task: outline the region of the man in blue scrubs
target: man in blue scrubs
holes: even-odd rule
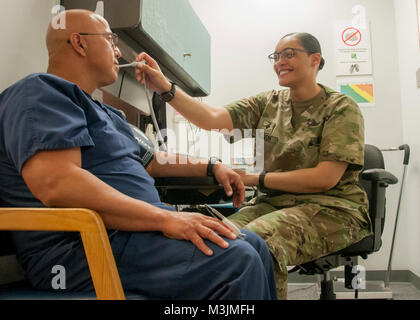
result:
[[[98,211],[106,226],[124,289],[156,298],[173,299],[276,299],[271,257],[264,241],[255,234],[246,230],[246,241],[237,239],[219,220],[196,213],[176,212],[161,202],[152,177],[165,176],[206,176],[207,163],[184,164],[178,155],[163,155],[176,160],[176,164],[162,164],[157,161],[158,152],[150,163],[142,164],[139,146],[122,114],[115,109],[92,99],[91,95],[95,89],[112,84],[118,77],[118,59],[121,55],[107,22],[100,16],[85,10],[71,10],[60,14],[59,19],[66,19],[66,29],[55,29],[50,25],[47,34],[49,65],[47,73],[32,74],[6,89],[0,96],[0,198],[7,207],[82,207]],[[68,290],[79,291],[94,290],[79,233],[49,232],[14,232],[13,236],[19,257],[31,284],[37,288],[52,289],[52,268],[56,265],[64,265],[66,272],[66,286]],[[221,163],[213,165],[213,175],[239,206],[244,197],[244,187],[239,176]]]

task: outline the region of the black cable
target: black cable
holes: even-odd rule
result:
[[[118,96],[119,99],[121,96],[122,89],[125,76],[126,72],[124,70],[123,73],[120,85]]]

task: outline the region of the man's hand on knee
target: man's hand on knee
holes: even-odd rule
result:
[[[162,227],[162,233],[167,237],[173,239],[182,239],[191,241],[195,245],[206,255],[212,255],[213,253],[209,247],[205,243],[203,239],[206,239],[213,242],[223,248],[228,248],[228,243],[220,236],[224,236],[230,239],[236,239],[236,237],[222,222],[215,218],[206,216],[199,213],[189,212],[170,212]]]

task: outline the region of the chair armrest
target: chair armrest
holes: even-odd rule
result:
[[[125,298],[118,272],[105,227],[102,220],[98,214],[92,210],[82,209],[72,209],[18,208],[0,208],[0,230],[31,231],[65,231],[80,232],[94,287],[99,300],[124,300]]]
[[[191,177],[160,177],[154,178],[156,187],[164,187],[170,189],[184,189],[188,188],[201,189],[207,189],[205,188],[212,189],[223,188],[213,177],[203,176],[193,176]]]
[[[219,203],[220,200],[226,200],[226,197],[223,186],[216,181],[214,177],[210,176],[193,176],[189,177],[159,177],[155,178],[155,185],[163,202],[174,205],[195,205],[207,203]]]
[[[362,172],[362,178],[373,182],[380,182],[388,184],[395,184],[399,181],[398,180],[393,174],[383,169],[369,169]]]

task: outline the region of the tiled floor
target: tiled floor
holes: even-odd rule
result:
[[[317,283],[293,284],[294,283],[288,285],[288,300],[319,300],[319,291]],[[416,288],[413,284],[406,282],[395,282],[390,284],[390,289],[392,292],[392,300],[420,300],[420,290]]]
[[[393,293],[393,299],[396,300],[420,300],[420,290],[410,283],[392,283],[391,282],[390,287]]]

